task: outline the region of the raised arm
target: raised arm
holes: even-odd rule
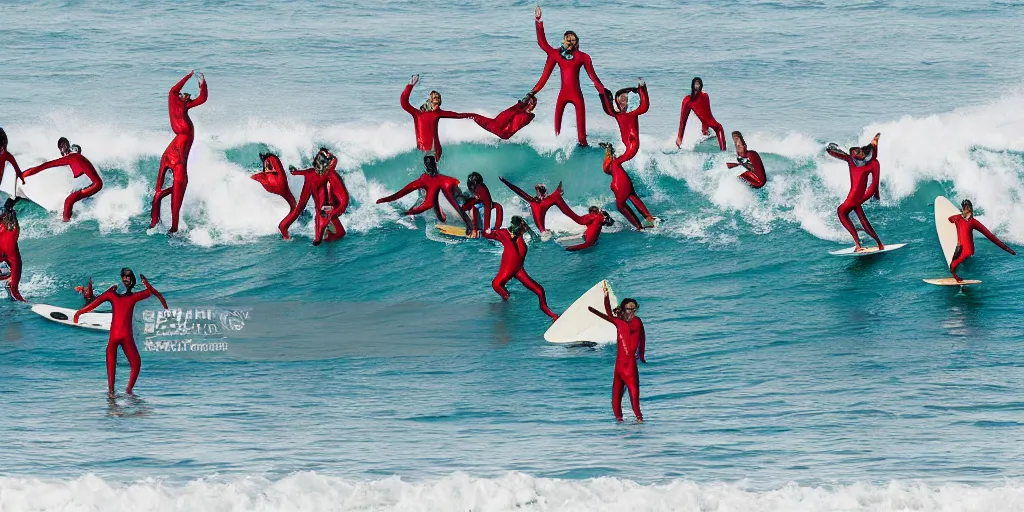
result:
[[[499,180],[507,186],[508,188],[525,201],[529,203],[534,203],[538,201],[532,196],[528,195],[525,191],[508,181],[503,177],[499,177]]]
[[[638,116],[645,114],[649,110],[650,104],[649,95],[646,83],[645,84],[642,80],[639,87],[640,104],[634,113]]]
[[[414,85],[413,83],[408,83],[404,89],[400,97],[400,103],[402,108],[407,112],[416,117],[419,113],[417,109],[413,107],[409,101]]]
[[[71,156],[70,154],[54,160],[52,160],[26,170],[21,175],[22,179],[29,177],[49,168],[69,165],[69,161]]]
[[[577,52],[583,59],[583,65],[589,77],[592,81],[595,87],[600,93],[605,88],[596,74],[593,66],[591,57],[587,54],[581,52]]]
[[[972,227],[980,232],[996,245],[1005,251],[1016,256],[1016,252],[996,237],[991,231],[975,218],[972,218]]]
[[[116,285],[110,287],[110,288],[81,309],[76,312],[73,318],[73,323],[77,324],[81,315],[95,310],[99,305],[112,299],[116,290]]]
[[[599,95],[601,105],[603,110],[607,115],[615,117],[615,112],[612,105],[612,93],[606,87]]]
[[[160,302],[164,308],[164,309],[168,309],[168,306],[164,298],[160,292],[153,287],[151,285],[148,281],[144,275],[140,274],[139,277],[146,289],[143,293],[148,294],[145,296],[140,298],[139,301],[143,300],[151,295],[156,297]]]
[[[203,74],[200,74],[199,85],[200,91],[198,97],[189,101],[186,108],[191,108],[199,106],[203,104],[207,101],[208,97],[208,88],[207,83]]]
[[[688,117],[692,109],[690,103],[690,96],[688,95],[682,99],[680,118],[676,142],[677,147],[681,146]]]
[[[538,11],[535,16],[535,24],[538,46],[548,54],[554,51],[554,48],[550,46],[546,38],[543,22]]]
[[[610,300],[610,296],[607,288],[607,284],[603,285],[604,293],[604,304],[606,313],[609,317],[613,316],[613,311]]]
[[[192,70],[180,80],[170,89],[169,94],[171,96],[178,96],[180,93],[183,87],[194,74],[196,71]]]
[[[880,167],[876,160],[875,162],[873,162],[869,171],[871,178],[871,182],[866,192],[866,197],[872,197],[876,200],[880,200]]]
[[[615,323],[612,319],[610,315],[607,315],[603,313],[592,307],[588,307],[589,311],[599,317],[609,322],[614,324]]]
[[[834,143],[830,143],[826,148],[826,152],[831,156],[837,159],[844,160],[842,161],[850,162],[850,156],[846,153],[838,148],[838,145]]]

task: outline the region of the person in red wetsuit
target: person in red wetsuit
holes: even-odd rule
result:
[[[970,200],[965,199],[961,204],[962,214],[949,216],[948,221],[956,226],[958,238],[958,243],[953,255],[953,260],[950,264],[950,272],[959,283],[963,281],[956,273],[957,267],[974,254],[975,250],[973,235],[973,231],[977,230],[1002,249],[1012,255],[1016,255],[1015,251],[1000,240],[978,220],[973,215],[973,206]]]
[[[553,320],[557,320],[558,316],[549,309],[546,300],[546,294],[542,286],[533,279],[524,269],[524,263],[527,253],[527,246],[523,236],[529,228],[524,219],[519,216],[513,216],[510,221],[509,228],[502,228],[483,232],[482,237],[500,242],[504,248],[498,273],[492,282],[492,287],[506,302],[510,295],[506,287],[507,284],[513,277],[538,296],[540,309]]]
[[[428,100],[418,109],[414,108],[409,101],[412,90],[419,80],[419,75],[413,75],[410,82],[405,88],[400,98],[401,107],[413,117],[417,144],[419,150],[435,157],[438,162],[441,158],[442,149],[438,135],[438,125],[440,120],[449,118],[462,119],[469,117],[473,114],[453,112],[441,109],[442,99],[440,93],[435,90],[431,91]]]
[[[489,231],[495,226],[500,227],[502,211],[500,205],[495,209],[495,203],[492,199],[488,187],[484,184],[482,176],[476,172],[472,172],[467,179],[467,188],[471,194],[469,198],[463,202],[461,209],[465,212],[473,211],[473,216],[472,229],[467,231],[467,238],[477,238],[481,235],[478,228],[479,222],[479,214],[474,207],[478,204],[482,205],[483,215],[483,221],[482,230],[485,232]],[[492,210],[497,212],[498,218],[496,223],[492,224],[491,220]]]
[[[592,307],[587,308],[594,314],[615,325],[617,332],[617,352],[613,380],[612,408],[617,420],[622,422],[623,418],[621,407],[623,388],[628,390],[633,411],[638,423],[643,421],[640,405],[638,360],[645,363],[645,331],[643,323],[636,315],[639,306],[636,300],[629,298],[623,299],[619,307],[619,314],[615,315],[612,310],[607,285],[604,285],[604,298],[605,312],[601,312]]]
[[[79,293],[84,298],[85,304],[89,304],[91,302],[96,298],[93,287],[93,281],[91,276],[85,286],[76,286],[75,291]]]
[[[402,215],[414,215],[424,212],[433,208],[438,219],[444,223],[446,216],[441,210],[438,201],[439,194],[443,194],[445,198],[456,212],[460,214],[466,225],[467,233],[472,230],[469,217],[463,211],[456,200],[456,194],[455,190],[460,182],[456,179],[445,175],[439,174],[435,157],[427,154],[424,158],[425,172],[418,178],[393,194],[377,200],[377,204],[393,202],[417,190],[425,191],[423,202],[407,211]]]
[[[117,293],[117,285],[113,286],[74,314],[73,322],[77,324],[81,315],[92,311],[105,302],[110,302],[112,309],[112,317],[110,333],[106,353],[106,360],[108,387],[108,395],[113,397],[118,349],[119,345],[131,367],[129,379],[125,392],[131,394],[141,369],[141,359],[134,339],[132,322],[134,313],[134,307],[138,303],[155,295],[165,309],[169,308],[161,293],[152,287],[143,274],[139,276],[146,290],[135,293],[131,292],[136,284],[135,276],[131,269],[124,267],[121,271],[121,280],[127,291],[123,294]]]
[[[263,165],[263,171],[252,175],[251,178],[261,184],[266,191],[280,196],[287,201],[290,209],[295,209],[296,201],[289,187],[287,176],[280,158],[276,154],[270,153],[260,153],[259,156]]]
[[[468,116],[482,128],[504,140],[511,138],[514,134],[527,125],[535,118],[534,110],[537,103],[536,96],[530,92],[527,96],[492,119],[478,114],[472,114]]]
[[[22,270],[22,262],[18,242],[20,235],[20,228],[14,206],[18,199],[8,198],[0,212],[0,263],[6,263],[9,268],[7,283],[10,295],[13,299],[24,302],[25,300],[20,293],[19,286]]]
[[[694,77],[691,83],[691,94],[685,97],[682,101],[680,120],[676,142],[677,147],[681,146],[688,117],[691,111],[698,117],[702,124],[702,134],[706,136],[709,128],[715,132],[720,146],[720,150],[725,151],[726,147],[724,136],[724,130],[721,124],[716,121],[711,111],[708,93],[702,91],[702,80],[698,77]]]
[[[22,172],[15,158],[8,150],[8,138],[6,133],[2,127],[0,127],[0,181],[2,181],[6,166],[7,163],[10,163],[15,173],[15,178],[21,178]]]
[[[176,135],[162,155],[156,183],[152,209],[150,230],[160,222],[160,213],[161,201],[171,194],[172,221],[169,233],[177,232],[180,216],[180,211],[187,185],[187,160],[195,135],[194,125],[188,114],[189,110],[205,103],[208,97],[208,88],[203,73],[199,78],[199,96],[193,100],[190,94],[181,92],[182,87],[195,74],[193,69],[172,87],[168,96],[168,108],[171,127]],[[168,172],[172,173],[173,182],[170,187],[163,188],[164,179]]]
[[[610,144],[601,144],[605,149],[605,154],[603,168],[604,172],[612,177],[611,189],[616,199],[616,207],[630,223],[639,231],[645,229],[626,201],[631,202],[652,226],[655,220],[635,191],[631,180],[622,166],[623,162],[630,160],[636,155],[639,144],[636,139],[631,139],[624,154],[618,157],[614,157],[614,150]]]
[[[752,150],[748,150],[742,135],[739,131],[733,131],[732,136],[737,155],[738,163],[728,162],[727,165],[730,169],[738,166],[742,166],[747,170],[738,176],[756,189],[762,188],[766,183],[766,176],[761,158],[757,152]]]
[[[346,211],[349,201],[349,195],[343,181],[336,171],[337,158],[322,146],[313,160],[313,167],[299,171],[293,166],[289,167],[292,175],[302,176],[305,181],[297,203],[279,225],[279,229],[284,239],[291,239],[288,229],[306,207],[311,196],[314,200],[315,220],[315,228],[313,245],[318,245],[325,240],[329,241],[339,239],[345,236],[346,232],[338,217]],[[328,232],[328,228],[333,228],[333,233]]]
[[[85,175],[91,180],[91,184],[85,188],[73,191],[65,200],[62,220],[66,223],[70,221],[74,204],[79,201],[97,194],[103,188],[103,182],[95,168],[88,159],[81,154],[81,147],[77,145],[71,145],[67,138],[62,137],[58,140],[57,145],[62,157],[25,170],[21,177],[23,184],[25,179],[42,171],[53,167],[68,166],[76,178]]]
[[[560,181],[553,194],[547,195],[547,187],[543,184],[535,184],[536,197],[528,194],[523,190],[502,177],[498,177],[503,183],[530,206],[532,215],[536,225],[541,233],[546,232],[545,219],[547,211],[553,206],[557,206],[560,210],[564,211],[569,208],[565,203],[563,196],[562,184]]]
[[[846,199],[838,208],[838,215],[843,226],[855,240],[855,252],[863,252],[857,231],[849,216],[852,211],[856,213],[865,232],[876,241],[878,250],[884,250],[884,245],[868,221],[861,205],[873,197],[876,201],[880,198],[879,189],[880,166],[877,159],[879,134],[877,134],[868,146],[851,148],[848,154],[839,149],[835,143],[830,143],[826,150],[829,155],[848,163],[851,182],[851,189]]]
[[[596,244],[604,226],[613,226],[614,221],[607,212],[596,206],[591,206],[586,214],[582,216],[578,215],[567,206],[559,206],[563,213],[575,222],[585,227],[584,239],[583,243],[567,247],[566,250],[571,252],[578,251],[589,248]]]
[[[558,65],[561,75],[561,88],[556,102],[554,120],[556,137],[560,132],[564,107],[571,103],[575,109],[577,125],[578,141],[580,146],[587,146],[585,106],[579,78],[580,69],[584,68],[599,93],[603,94],[604,87],[597,76],[590,56],[579,49],[579,40],[574,31],[568,31],[564,33],[562,46],[558,49],[551,47],[547,41],[541,16],[541,9],[538,5],[535,10],[535,21],[538,44],[547,56],[545,67],[539,80],[530,92],[535,95],[544,87],[556,65]]]
[[[627,88],[617,91],[614,96],[614,101],[610,92],[606,88],[601,96],[604,111],[615,119],[619,127],[621,139],[624,145],[628,145],[631,139],[636,139],[639,144],[639,117],[649,110],[650,103],[648,91],[644,80],[640,77],[637,88]],[[637,93],[640,98],[640,105],[635,109],[628,112],[629,98],[629,92]]]

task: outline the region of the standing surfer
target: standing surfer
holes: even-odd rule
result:
[[[393,202],[417,190],[424,190],[424,197],[421,203],[406,211],[403,215],[414,215],[424,212],[433,208],[438,219],[444,223],[446,217],[439,207],[438,196],[442,194],[449,203],[462,217],[468,234],[472,229],[469,218],[461,208],[455,198],[456,194],[455,190],[460,182],[455,178],[440,174],[437,167],[437,161],[433,155],[425,155],[424,160],[425,172],[418,178],[408,184],[396,193],[377,200],[377,204]]]
[[[181,92],[182,87],[195,74],[193,69],[170,89],[168,96],[168,108],[171,127],[175,134],[174,138],[165,150],[161,158],[152,206],[150,230],[160,222],[161,200],[171,194],[172,221],[169,233],[177,233],[182,203],[188,182],[187,171],[187,161],[195,136],[194,126],[188,114],[189,110],[205,103],[208,97],[208,90],[204,75],[200,72],[199,81],[200,94],[196,99],[192,99],[190,94]],[[169,171],[172,175],[173,182],[171,187],[163,188],[164,178]]]
[[[748,150],[742,135],[739,131],[733,131],[732,136],[737,155],[738,163],[728,162],[727,165],[730,169],[738,166],[742,166],[747,170],[738,176],[756,189],[762,188],[766,183],[766,176],[763,164],[759,155],[756,151]]]
[[[567,207],[560,208],[565,215],[578,224],[585,227],[584,239],[583,243],[566,247],[566,250],[571,252],[578,251],[589,248],[596,244],[604,226],[612,226],[615,223],[607,212],[596,206],[590,206],[587,214],[580,216]]]
[[[1000,240],[978,220],[973,215],[973,206],[970,200],[964,199],[962,203],[962,214],[950,216],[947,220],[956,226],[958,242],[950,266],[951,273],[958,283],[963,281],[956,273],[957,267],[974,254],[975,249],[972,231],[977,230],[1002,249],[1012,255],[1016,255],[1015,251]]]
[[[0,212],[0,263],[7,263],[9,269],[8,286],[10,295],[13,299],[24,302],[25,300],[20,293],[18,288],[22,272],[22,261],[18,242],[20,235],[20,229],[14,205],[18,200],[14,198],[8,198]]]
[[[403,91],[400,97],[400,104],[413,118],[417,146],[419,150],[435,157],[438,162],[441,158],[442,149],[438,135],[438,127],[440,119],[450,118],[459,119],[469,118],[472,114],[454,112],[441,109],[442,99],[439,91],[433,90],[429,93],[428,100],[422,104],[419,109],[414,108],[409,101],[413,89],[419,81],[419,75],[413,75],[409,83]]]
[[[709,95],[702,90],[703,85],[701,77],[693,77],[691,84],[691,93],[682,100],[679,126],[676,141],[677,147],[681,146],[688,117],[691,111],[695,114],[702,124],[702,134],[707,136],[709,128],[713,130],[717,137],[721,151],[725,151],[726,147],[723,127],[714,117],[711,111]]]
[[[289,228],[305,208],[310,198],[314,199],[315,219],[315,228],[313,245],[318,245],[323,241],[337,240],[345,236],[346,232],[338,217],[346,211],[349,201],[349,194],[341,178],[336,171],[338,159],[325,148],[321,147],[314,159],[311,168],[300,170],[290,166],[290,174],[303,177],[305,181],[298,201],[279,225],[279,229],[284,239],[290,239]],[[327,228],[334,228],[332,232]]]
[[[45,169],[62,166],[69,166],[75,178],[85,175],[91,180],[90,186],[74,191],[65,199],[62,221],[66,223],[70,221],[74,204],[79,201],[97,194],[103,188],[103,182],[95,168],[88,159],[81,154],[81,147],[77,145],[71,145],[68,139],[61,136],[57,142],[57,147],[63,157],[49,161],[24,171],[21,177],[23,184],[25,179]]]
[[[621,164],[636,156],[640,142],[634,137],[628,142],[625,154],[615,158],[614,150],[610,144],[602,144],[605,149],[605,155],[603,165],[604,172],[612,177],[611,188],[616,200],[616,207],[629,222],[640,232],[645,228],[626,202],[631,202],[645,219],[653,226],[655,220],[641,199],[637,196],[631,180]]]
[[[880,134],[876,134],[869,145],[861,147],[853,147],[848,154],[839,149],[835,143],[830,143],[826,150],[829,155],[848,163],[851,182],[851,188],[847,197],[838,208],[838,215],[843,226],[855,240],[855,252],[863,252],[858,234],[849,216],[851,212],[855,212],[865,232],[876,241],[878,250],[884,250],[884,245],[869,223],[863,210],[862,205],[873,197],[876,201],[880,198],[879,190],[880,165],[877,159]],[[869,177],[872,183],[868,186]]]
[[[633,411],[638,423],[642,423],[643,419],[640,407],[640,402],[638,360],[645,363],[645,331],[643,323],[636,315],[639,306],[636,300],[629,298],[623,299],[618,309],[619,315],[614,314],[611,306],[607,284],[604,284],[604,298],[605,312],[603,313],[592,307],[587,308],[594,314],[615,325],[617,332],[617,351],[613,379],[612,409],[617,420],[622,422],[621,400],[624,386],[628,390]]]
[[[622,89],[616,92],[613,100],[610,92],[606,89],[601,97],[604,111],[615,119],[619,127],[621,139],[624,145],[630,145],[630,140],[635,139],[639,147],[639,117],[649,111],[650,101],[646,83],[640,77],[637,87]],[[630,92],[638,93],[640,100],[639,106],[632,111],[628,110]]]
[[[507,283],[514,278],[538,296],[540,309],[553,320],[557,320],[558,316],[547,306],[545,289],[524,270],[524,264],[527,253],[527,246],[523,236],[525,232],[529,230],[525,220],[519,216],[512,216],[509,228],[502,228],[483,232],[482,237],[500,242],[504,248],[498,273],[492,282],[492,287],[506,302],[510,295],[506,287]]]

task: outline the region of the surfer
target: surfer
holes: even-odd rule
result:
[[[482,128],[504,140],[511,138],[514,134],[527,125],[535,118],[534,110],[537,103],[536,95],[529,93],[525,97],[512,106],[500,113],[493,119],[477,114],[470,114],[469,118],[473,120]]]
[[[587,214],[580,216],[567,207],[561,208],[563,213],[575,222],[585,227],[584,239],[583,243],[567,247],[566,251],[577,251],[589,248],[596,244],[604,226],[613,226],[614,221],[607,212],[596,206],[590,206]]]
[[[621,400],[624,386],[628,390],[633,411],[638,423],[643,422],[640,404],[638,360],[645,363],[645,331],[643,323],[636,315],[639,306],[636,300],[629,298],[622,299],[619,308],[619,314],[615,315],[611,307],[608,289],[605,283],[604,288],[604,298],[605,312],[603,313],[592,307],[587,308],[594,314],[615,325],[617,332],[617,352],[613,380],[612,408],[617,420],[622,422]]]
[[[314,200],[315,218],[315,228],[313,245],[318,245],[323,241],[337,240],[345,236],[346,232],[338,217],[346,211],[349,201],[349,195],[343,181],[336,171],[337,158],[322,146],[314,158],[310,169],[297,170],[294,166],[289,166],[290,174],[305,178],[299,200],[279,225],[279,229],[284,239],[290,239],[288,229],[306,207],[311,196]]]
[[[752,150],[748,150],[742,135],[739,131],[733,131],[732,136],[737,155],[738,163],[730,162],[727,163],[728,168],[734,168],[738,166],[742,166],[747,170],[738,176],[738,177],[746,181],[752,187],[756,189],[762,188],[766,183],[766,176],[761,158],[757,152]]]
[[[440,119],[447,118],[461,119],[468,118],[472,114],[454,112],[441,109],[442,99],[439,91],[433,90],[429,93],[428,100],[421,105],[419,109],[414,108],[409,101],[412,90],[419,80],[419,75],[413,75],[409,83],[405,88],[400,98],[401,107],[413,117],[417,144],[419,150],[433,156],[439,161],[441,158],[442,150],[437,131]]]
[[[975,253],[973,234],[973,230],[977,230],[1002,249],[1012,255],[1016,255],[1015,251],[1000,240],[978,220],[973,215],[973,206],[970,200],[964,199],[961,206],[963,212],[959,215],[949,216],[948,221],[956,226],[958,242],[950,266],[950,271],[958,283],[963,281],[956,273],[956,268]]]
[[[9,290],[9,294],[13,299],[24,302],[25,300],[20,293],[18,286],[20,281],[22,269],[22,262],[18,242],[20,235],[20,228],[14,206],[18,199],[8,198],[0,212],[0,263],[6,263],[9,268],[7,284]]]
[[[95,296],[93,286],[93,281],[91,276],[85,286],[76,286],[75,291],[79,293],[83,298],[86,305],[94,300],[95,300]]]
[[[15,158],[8,150],[8,138],[6,133],[2,127],[0,127],[0,181],[1,183],[7,162],[14,168],[16,178],[21,178],[22,172]]]
[[[702,91],[703,83],[699,77],[693,77],[691,84],[691,94],[685,97],[682,101],[680,120],[676,141],[677,147],[681,146],[688,116],[692,111],[702,123],[702,134],[707,136],[709,127],[715,132],[720,146],[720,150],[725,151],[726,147],[724,136],[724,130],[721,124],[716,121],[711,111],[708,93]]]
[[[524,269],[524,264],[527,253],[527,246],[523,236],[529,228],[525,220],[519,216],[512,216],[509,228],[501,228],[483,232],[482,236],[487,239],[496,240],[502,244],[503,250],[500,266],[498,273],[492,282],[492,287],[506,302],[509,298],[509,293],[505,285],[514,277],[527,288],[538,296],[540,309],[553,320],[557,320],[558,316],[549,309],[546,300],[546,294],[542,286],[533,279]]]
[[[619,127],[621,139],[624,145],[628,145],[630,140],[635,138],[639,145],[639,116],[644,114],[648,111],[650,104],[649,96],[646,84],[643,79],[639,77],[637,87],[621,89],[615,93],[614,100],[609,90],[605,89],[601,97],[604,111],[615,119]],[[631,92],[639,95],[641,104],[635,109],[628,112],[629,96]]]
[[[635,191],[631,180],[621,164],[631,159],[638,153],[639,141],[634,137],[629,142],[623,155],[615,157],[613,147],[609,144],[601,143],[605,150],[603,166],[604,172],[612,177],[611,189],[615,196],[617,210],[639,231],[645,229],[627,203],[631,202],[645,219],[653,226],[655,220]]]
[[[560,132],[563,113],[566,104],[572,104],[575,109],[579,146],[587,147],[585,105],[579,77],[581,67],[585,69],[599,94],[603,94],[604,88],[593,67],[591,57],[579,49],[579,39],[574,31],[566,31],[563,36],[563,43],[559,49],[552,48],[547,41],[541,19],[542,12],[539,6],[535,10],[535,21],[538,44],[547,56],[546,62],[541,77],[530,92],[535,95],[544,87],[556,64],[561,71],[561,89],[557,98],[554,116],[555,133],[557,137]]]
[[[425,172],[418,178],[408,184],[396,193],[377,200],[376,205],[395,201],[417,190],[423,190],[425,194],[422,202],[407,211],[402,215],[414,215],[424,212],[433,208],[438,219],[444,223],[446,216],[441,210],[438,201],[439,194],[443,194],[445,198],[461,216],[466,225],[467,234],[472,230],[469,217],[463,211],[456,200],[456,194],[455,190],[460,182],[452,177],[439,174],[435,157],[427,154],[424,158]]]
[[[877,242],[878,251],[884,250],[884,246],[868,221],[862,208],[862,204],[873,198],[879,200],[879,185],[880,165],[877,159],[880,134],[876,134],[869,145],[861,147],[853,147],[848,154],[839,149],[835,143],[830,143],[826,150],[829,155],[848,163],[851,182],[851,189],[846,199],[838,208],[838,214],[843,227],[853,236],[855,243],[855,252],[863,252],[858,234],[849,216],[852,211],[856,213],[865,232]],[[871,183],[869,188],[868,183],[869,176]]]
[[[280,196],[287,201],[290,209],[295,209],[296,201],[290,190],[287,177],[285,173],[283,165],[279,157],[273,153],[260,153],[259,156],[263,165],[262,171],[251,176],[251,178],[261,184],[267,192]]]
[[[473,207],[479,204],[482,208],[483,224],[482,228],[484,232],[489,231],[495,226],[500,227],[501,223],[502,210],[500,204],[496,209],[490,193],[488,187],[484,184],[482,176],[477,171],[469,174],[467,181],[467,189],[471,194],[467,200],[463,202],[461,210],[467,212],[473,209],[473,216],[472,229],[467,231],[467,238],[477,238],[480,236],[479,229],[479,211]],[[496,223],[491,223],[491,211],[495,209],[498,217]]]
[[[547,186],[539,183],[535,185],[536,196],[531,196],[523,190],[502,177],[498,178],[517,195],[529,204],[534,221],[541,233],[546,232],[545,217],[547,212],[551,207],[556,206],[563,211],[569,208],[563,197],[562,183],[560,181],[553,194],[547,195]]]
[[[77,324],[80,316],[95,309],[104,302],[110,302],[112,309],[112,318],[109,338],[106,353],[106,360],[108,387],[108,395],[113,398],[117,358],[117,349],[119,345],[130,365],[130,376],[125,392],[130,395],[141,370],[141,359],[134,339],[132,326],[135,304],[154,295],[165,309],[169,308],[163,296],[156,289],[152,287],[143,274],[139,276],[146,289],[142,292],[132,293],[136,283],[135,275],[130,268],[122,268],[121,273],[121,280],[126,290],[124,294],[117,293],[117,285],[113,286],[74,314],[73,322]]]
[[[168,97],[168,108],[171,128],[176,135],[162,155],[156,183],[152,208],[150,229],[154,228],[160,221],[161,200],[171,194],[172,221],[169,233],[177,232],[182,204],[188,180],[187,173],[187,159],[194,140],[195,131],[193,123],[188,114],[189,110],[205,103],[208,97],[208,90],[204,75],[200,72],[199,81],[199,96],[193,100],[190,94],[181,92],[182,87],[195,74],[193,69],[170,89]],[[163,186],[165,177],[168,172],[172,173],[173,184],[164,190]]]
[[[68,166],[72,172],[75,178],[85,175],[91,180],[91,184],[86,187],[72,192],[65,200],[62,220],[66,223],[70,221],[74,204],[79,201],[97,194],[103,188],[103,182],[95,168],[88,159],[81,154],[81,147],[77,145],[71,145],[68,139],[64,137],[60,137],[57,142],[57,147],[63,157],[49,161],[24,171],[21,176],[22,183],[25,183],[25,179],[42,171],[55,167]]]

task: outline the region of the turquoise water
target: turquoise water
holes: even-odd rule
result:
[[[104,335],[45,322],[21,304],[0,301],[0,510],[1022,510],[1024,420],[1019,261],[983,240],[963,274],[985,282],[962,293],[920,282],[947,275],[934,232],[932,200],[972,198],[983,222],[1012,247],[1024,243],[1024,95],[1021,91],[1024,3],[966,1],[946,8],[925,2],[750,2],[707,4],[579,2],[543,5],[549,40],[572,27],[608,88],[626,87],[642,75],[650,85],[653,108],[641,120],[642,150],[628,168],[661,227],[650,234],[624,230],[622,217],[594,250],[570,255],[551,243],[533,243],[526,265],[558,312],[600,279],[610,279],[619,295],[636,297],[650,336],[641,378],[645,424],[615,423],[608,404],[614,346],[565,348],[543,342],[547,322],[531,293],[514,283],[506,304],[490,288],[501,250],[484,241],[453,243],[428,234],[432,221],[400,219],[399,208],[372,204],[419,174],[411,123],[396,103],[411,73],[423,76],[413,101],[438,88],[448,109],[497,113],[534,85],[542,64],[532,26],[532,3],[460,2],[351,4],[190,3],[118,5],[50,2],[3,6],[0,121],[23,168],[53,157],[56,137],[67,135],[98,166],[108,185],[66,225],[33,205],[21,206],[24,291],[28,301],[78,307],[74,286],[92,277],[105,289],[124,265],[146,274],[176,308],[242,315],[244,329],[193,340],[227,345],[210,351],[145,351],[136,398],[105,399]],[[509,216],[528,212],[498,181],[564,183],[570,205],[614,207],[598,149],[577,149],[571,113],[557,139],[551,127],[557,78],[540,95],[537,119],[510,142],[499,144],[472,123],[442,123],[443,172],[461,178],[480,171]],[[336,151],[354,202],[343,219],[350,235],[341,242],[312,248],[310,217],[302,218],[286,243],[275,232],[287,206],[247,178],[267,148],[280,152],[285,164],[306,164],[320,144]],[[181,236],[146,230],[156,163],[168,140],[165,91],[192,67],[207,74],[211,101],[191,113],[197,129]],[[824,143],[862,144],[881,131],[882,201],[865,209],[884,242],[910,245],[889,255],[851,260],[826,254],[850,244],[834,213],[849,187],[845,165],[822,154]],[[742,132],[764,159],[770,183],[756,192],[735,180],[723,154],[691,124],[682,150],[673,145],[680,101],[694,75],[702,76],[718,121]],[[618,141],[616,129],[588,91],[590,141]],[[568,234],[576,225],[552,212],[550,228]],[[147,313],[138,311],[137,337],[143,337]]]

